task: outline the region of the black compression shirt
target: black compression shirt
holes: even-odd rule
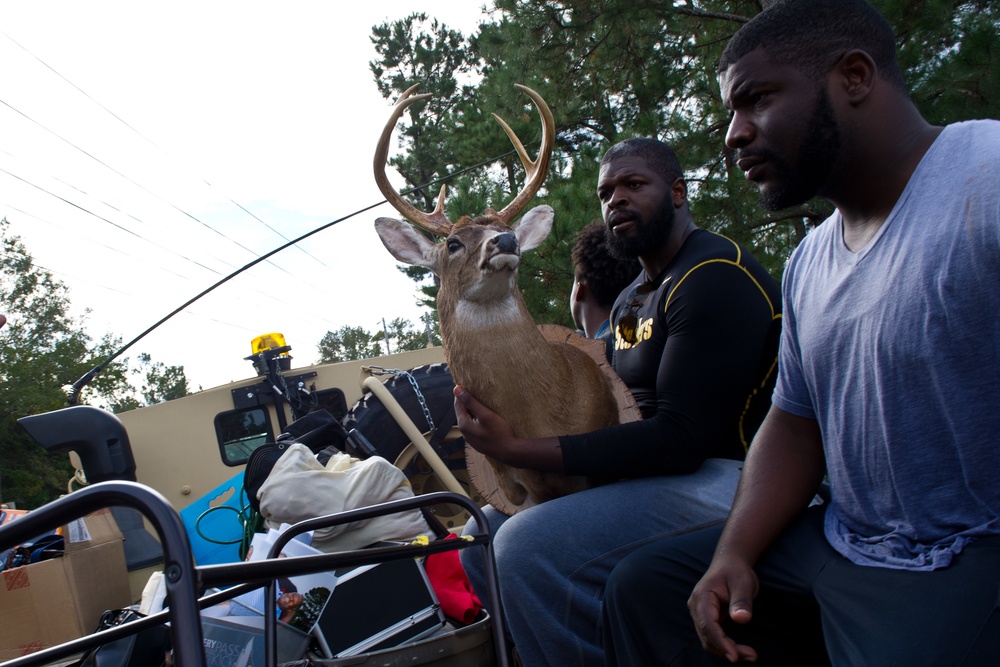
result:
[[[694,472],[707,457],[741,459],[768,409],[775,378],[781,302],[779,287],[764,268],[744,250],[725,237],[700,229],[691,233],[669,266],[651,282],[643,272],[619,297],[611,313],[615,340],[613,367],[637,400],[644,419],[580,435],[559,437],[567,474],[631,477]]]

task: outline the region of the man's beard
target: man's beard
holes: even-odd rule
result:
[[[774,186],[767,192],[760,190],[760,204],[769,210],[778,210],[803,203],[815,196],[827,180],[840,150],[839,128],[826,89],[820,89],[812,114],[808,122],[809,132],[805,137],[794,164],[790,164],[770,151],[762,151],[761,155],[771,162],[777,172]]]
[[[633,211],[633,220],[636,230],[635,234],[618,237],[611,228],[605,228],[606,245],[611,256],[619,260],[629,260],[638,258],[645,252],[656,251],[667,241],[674,224],[675,213],[672,198],[669,192],[664,196],[659,207],[647,222],[641,215]]]

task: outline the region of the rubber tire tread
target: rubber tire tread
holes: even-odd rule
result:
[[[347,430],[356,429],[374,446],[379,455],[391,462],[395,461],[406,446],[410,443],[410,439],[399,426],[379,399],[370,392],[366,392],[349,411],[342,422]],[[444,362],[416,367],[409,370],[420,388],[436,425],[440,423],[448,413],[454,410],[453,389],[455,385],[450,371]],[[385,386],[421,432],[427,432],[429,428],[416,393],[405,375],[395,375],[385,382]]]

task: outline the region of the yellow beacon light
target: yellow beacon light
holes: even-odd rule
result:
[[[252,354],[244,359],[252,361],[254,368],[258,375],[266,374],[270,365],[269,360],[273,359],[278,370],[283,372],[290,370],[292,357],[288,354],[290,350],[282,333],[274,332],[258,336],[251,341]]]
[[[254,338],[251,342],[252,354],[258,354],[264,351],[286,346],[286,342],[282,333],[275,332],[260,335]]]

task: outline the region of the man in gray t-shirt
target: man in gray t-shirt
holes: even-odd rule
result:
[[[825,536],[836,550],[856,564],[926,572],[948,566],[972,539],[1000,533],[1000,412],[1000,169],[1000,122],[978,121],[947,126],[928,149],[884,223],[862,249],[852,253],[844,243],[844,217],[838,212],[804,240],[787,267],[783,288],[786,326],[779,359],[779,381],[772,401],[780,410],[820,423],[833,500],[825,517]]]
[[[767,664],[902,665],[986,665],[1000,662],[1000,141],[1000,121],[978,121],[937,128],[924,121],[908,97],[895,58],[892,28],[865,0],[781,0],[768,8],[734,35],[719,64],[723,99],[733,114],[726,141],[766,207],[777,210],[822,195],[838,210],[803,241],[788,264],[783,281],[784,322],[773,406],[751,446],[726,527],[657,542],[625,558],[612,573],[605,596],[608,664],[708,664],[745,659]],[[831,502],[805,509],[827,472]]]

